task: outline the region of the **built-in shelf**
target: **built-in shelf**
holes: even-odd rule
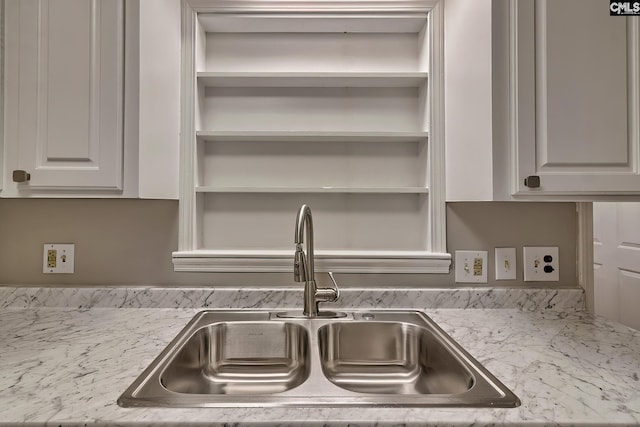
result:
[[[392,13],[373,13],[377,8],[337,12],[332,2],[323,4],[324,12],[303,4],[279,4],[287,14],[263,9],[263,2],[242,2],[252,13],[233,13],[236,5],[219,13],[186,13],[184,37],[183,173],[181,200],[181,233],[177,251],[173,255],[175,271],[250,272],[290,272],[293,264],[292,222],[301,205],[308,204],[314,213],[317,271],[381,273],[448,273],[452,257],[444,251],[443,203],[440,181],[443,150],[438,132],[430,132],[434,115],[430,99],[440,100],[442,69],[431,67],[442,55],[431,37],[443,20],[441,14],[431,21],[429,8],[412,6]]]
[[[355,72],[225,72],[197,72],[198,82],[208,87],[419,87],[426,82],[429,73],[423,72],[371,72],[365,73]]]
[[[428,188],[424,187],[329,187],[228,187],[206,186],[197,186],[195,192],[202,193],[318,193],[371,194],[428,194]]]
[[[411,142],[424,140],[428,138],[428,132],[334,132],[298,131],[198,131],[196,135],[200,141],[222,142],[268,142],[279,141],[286,142],[290,141],[295,142],[330,142],[334,141],[355,142]]]

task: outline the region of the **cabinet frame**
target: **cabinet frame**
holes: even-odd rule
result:
[[[197,152],[198,137],[196,119],[198,112],[193,98],[198,90],[196,57],[205,48],[197,43],[198,13],[241,13],[261,11],[294,13],[305,12],[341,13],[350,12],[376,12],[376,16],[393,16],[400,13],[428,12],[430,71],[427,85],[433,108],[426,112],[429,120],[428,190],[420,192],[428,195],[428,217],[425,227],[428,233],[425,250],[416,251],[358,250],[316,251],[318,271],[394,273],[448,273],[452,258],[446,251],[446,227],[444,185],[444,122],[443,1],[341,2],[339,6],[333,2],[319,1],[307,2],[285,1],[262,2],[246,1],[222,1],[182,0],[182,60],[180,182],[179,230],[178,251],[173,253],[174,271],[206,271],[225,272],[232,271],[283,272],[291,270],[293,250],[259,250],[251,251],[198,249],[199,235],[202,231],[196,199],[205,191],[197,186]]]

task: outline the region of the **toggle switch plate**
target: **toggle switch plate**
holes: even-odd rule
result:
[[[516,270],[517,266],[516,261],[516,248],[495,248],[495,264],[496,280],[516,280]]]
[[[455,283],[487,283],[487,251],[455,251]]]
[[[44,244],[43,265],[43,273],[49,274],[54,273],[74,274],[74,260],[75,244],[59,244],[47,243]]]

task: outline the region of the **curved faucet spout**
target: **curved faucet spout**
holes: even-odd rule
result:
[[[294,280],[297,282],[305,282],[303,315],[310,317],[315,317],[319,315],[318,302],[335,301],[338,296],[337,286],[332,276],[330,276],[336,288],[318,288],[315,281],[314,266],[313,222],[310,208],[304,204],[300,209],[296,218],[296,222],[294,240],[296,247],[294,258]],[[306,256],[303,246],[306,233]]]
[[[302,252],[301,260],[306,259],[306,264],[299,270],[303,270],[305,274],[300,276],[300,280],[295,281],[314,281],[314,250],[313,223],[311,211],[308,205],[303,204],[298,213],[296,220],[294,242],[296,245],[296,253],[302,250],[301,246],[304,242],[304,235],[306,231],[306,258]]]

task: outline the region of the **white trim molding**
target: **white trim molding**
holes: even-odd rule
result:
[[[182,42],[181,117],[180,171],[179,194],[179,238],[178,245],[179,251],[189,250],[195,247],[195,237],[196,233],[195,226],[195,175],[193,171],[195,166],[196,132],[194,119],[195,109],[194,101],[196,93],[195,78],[196,72],[195,67],[196,29],[197,13],[190,5],[188,1],[182,0]]]
[[[427,12],[442,0],[350,0],[346,1],[340,0],[214,0],[188,0],[189,6],[198,12],[215,13],[298,13],[321,12],[327,13],[336,12],[342,13],[377,12],[391,13],[398,12],[402,13],[409,12]]]
[[[580,285],[585,291],[587,312],[594,313],[594,246],[593,213],[593,203],[587,202],[576,203],[578,223],[577,264],[578,281]]]
[[[428,88],[430,97],[429,112],[429,156],[428,167],[429,173],[428,180],[430,192],[429,197],[429,233],[428,240],[430,244],[429,250],[435,253],[446,252],[446,191],[445,178],[446,174],[445,167],[446,162],[445,155],[445,125],[444,62],[444,4],[440,1],[429,14],[429,52],[430,72]]]
[[[354,273],[439,273],[444,274],[448,273],[451,263],[451,255],[447,253],[388,251],[316,251],[315,256],[315,268],[317,272]],[[260,272],[291,272],[293,267],[293,251],[217,251],[200,250],[185,252],[173,252],[174,270],[184,272],[237,272],[241,271]]]

